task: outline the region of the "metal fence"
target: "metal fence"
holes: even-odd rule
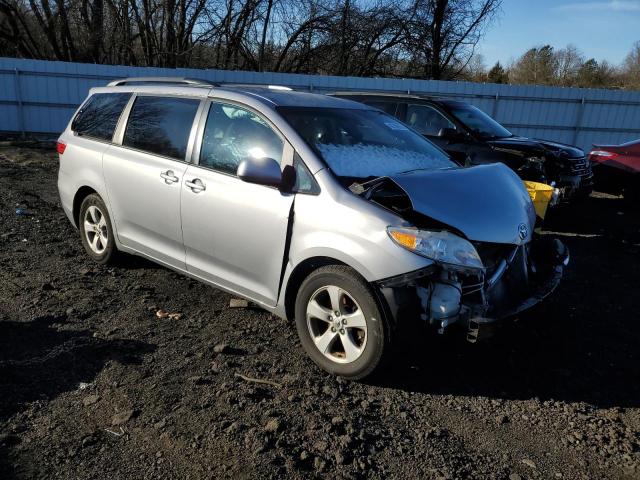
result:
[[[375,91],[420,93],[460,99],[478,106],[516,134],[573,144],[587,150],[594,144],[615,144],[634,139],[640,138],[640,92],[610,90],[488,84],[425,80],[370,78],[212,70],[154,68],[85,64],[6,58],[0,58],[0,131],[56,134],[64,129],[73,112],[86,96],[91,87],[104,85],[115,78],[150,76],[180,76],[198,78],[221,83],[268,84],[286,85],[298,89],[317,92],[342,91]]]

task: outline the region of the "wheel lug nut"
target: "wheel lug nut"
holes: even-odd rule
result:
[[[345,334],[345,330],[344,329],[340,329],[340,334],[344,335]]]
[[[342,314],[338,311],[336,311],[335,314],[336,317],[338,317]]]
[[[342,319],[342,324],[345,325],[347,324],[347,320],[346,319]]]
[[[336,328],[335,327],[331,327],[331,331],[335,333],[336,332]]]

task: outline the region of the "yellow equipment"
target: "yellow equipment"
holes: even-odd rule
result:
[[[524,181],[525,186],[533,202],[536,214],[539,218],[544,219],[549,205],[555,203],[555,188],[549,185],[537,182],[529,181]]]

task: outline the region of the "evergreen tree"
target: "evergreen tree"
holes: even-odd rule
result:
[[[505,70],[499,61],[489,70],[487,77],[490,83],[496,83],[500,84],[504,83],[508,83],[508,76]]]

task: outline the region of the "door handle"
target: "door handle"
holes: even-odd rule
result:
[[[189,188],[195,193],[198,193],[203,191],[206,190],[206,185],[199,178],[194,179],[194,180],[185,182],[185,185]]]
[[[172,170],[168,170],[160,173],[160,177],[163,178],[166,184],[170,184],[175,183],[179,181],[179,179],[174,173]]]

